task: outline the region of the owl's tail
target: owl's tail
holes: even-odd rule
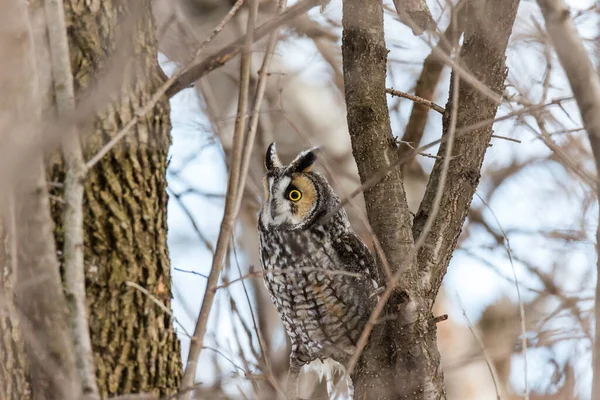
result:
[[[318,375],[320,380],[326,378],[327,390],[330,400],[338,400],[353,399],[354,389],[352,381],[350,377],[346,372],[344,365],[332,359],[328,358],[322,361],[317,359],[308,364],[305,368],[309,371],[313,371]]]

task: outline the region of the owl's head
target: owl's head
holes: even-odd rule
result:
[[[311,171],[317,159],[318,147],[314,147],[299,153],[293,161],[287,166],[282,163],[276,151],[276,146],[273,142],[267,149],[265,160],[266,173],[263,180],[264,184],[264,202],[260,215],[261,223],[265,227],[286,229],[290,230],[307,228],[334,206],[338,204],[339,200],[326,180],[321,174]]]

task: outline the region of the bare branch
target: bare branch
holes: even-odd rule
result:
[[[83,395],[92,399],[99,398],[91,341],[89,334],[85,286],[83,224],[83,201],[86,170],[78,134],[74,126],[73,131],[63,142],[63,151],[66,167],[66,175],[64,185],[64,198],[65,202],[64,213],[64,273],[66,297],[70,312],[69,319],[77,367],[81,381]],[[56,107],[59,117],[66,117],[75,110],[75,101],[63,2],[62,0],[44,0],[47,19]]]
[[[193,65],[186,69],[172,86],[166,93],[170,97],[193,84],[196,81],[209,72],[223,65],[242,51],[244,41],[244,37],[236,40],[218,52],[196,64]],[[323,0],[302,0],[290,7],[283,13],[258,27],[253,33],[254,40],[259,40],[274,30],[280,27],[296,17],[303,14],[312,8],[323,2]]]
[[[468,211],[474,193],[480,178],[480,171],[485,152],[491,139],[492,131],[490,124],[482,122],[494,118],[499,104],[467,82],[460,86],[459,100],[460,106],[457,124],[456,148],[450,164],[449,177],[450,184],[445,190],[441,205],[443,209],[454,211],[438,214],[426,243],[419,251],[418,257],[420,273],[426,272],[428,281],[423,285],[437,293]],[[493,1],[467,5],[467,9],[473,20],[468,25],[465,31],[465,40],[460,53],[461,64],[474,75],[474,79],[482,82],[494,93],[501,94],[504,90],[504,81],[507,72],[505,64],[505,52],[512,29],[519,1],[513,0],[509,4],[505,3],[501,6]],[[443,162],[438,159],[434,166],[423,201],[415,218],[413,230],[414,237],[419,237],[432,207],[441,174]],[[475,135],[464,136],[460,135],[467,126],[477,131]],[[444,117],[444,125],[447,132],[450,119],[447,111]],[[446,145],[442,143],[438,155],[444,154]],[[430,298],[431,304],[435,298]]]
[[[342,47],[344,82],[348,126],[352,143],[353,154],[356,161],[361,181],[364,185],[377,171],[386,170],[382,179],[364,192],[367,214],[373,231],[380,242],[392,273],[403,270],[412,261],[407,258],[414,246],[411,233],[412,221],[402,181],[401,172],[395,165],[399,158],[395,140],[392,135],[386,98],[386,73],[387,51],[384,40],[383,17],[383,5],[379,2],[363,2],[359,0],[344,0],[343,5],[343,24]],[[354,379],[356,394],[359,398],[368,394],[370,399],[388,395],[394,389],[390,381],[389,346],[385,324],[380,324],[373,334],[370,341],[373,345],[366,349]],[[391,293],[390,289],[382,297],[378,306],[380,311]],[[363,334],[368,337],[369,332]]]
[[[425,59],[423,63],[423,67],[417,81],[415,91],[415,95],[431,102],[433,100],[436,88],[440,79],[442,70],[445,64],[443,60],[439,57],[438,53],[449,54],[458,41],[463,31],[461,14],[450,20],[450,23],[436,45]],[[410,116],[404,133],[402,137],[402,141],[407,142],[416,147],[420,144],[425,128],[428,117],[428,112],[431,107],[426,104],[416,102],[412,107]],[[405,153],[409,148],[401,144],[399,150],[401,154]],[[453,10],[453,14],[461,12],[458,10]],[[441,112],[443,115],[443,108],[440,106]],[[457,23],[453,23],[456,19]],[[440,112],[435,108],[433,109]]]
[[[425,0],[394,0],[393,2],[399,17],[400,21],[411,28],[414,35],[420,35],[425,31],[434,27],[435,27],[435,23]]]
[[[410,100],[416,103],[432,109],[440,114],[444,114],[444,108],[429,100],[421,97],[393,89],[394,88],[387,88],[385,93],[391,94],[389,95],[405,98]],[[419,144],[416,141],[414,142]]]
[[[218,280],[239,208],[238,196],[241,196],[243,192],[239,189],[243,150],[247,115],[249,82],[250,78],[251,54],[255,24],[258,6],[258,0],[251,0],[246,33],[240,68],[240,84],[237,114],[234,131],[234,142],[233,159],[229,175],[224,214],[219,234],[205,293],[191,343],[181,388],[185,391],[180,395],[179,400],[188,400],[190,392],[185,390],[193,386],[198,359],[204,344],[204,337],[210,311],[215,297]]]
[[[37,151],[16,185],[15,192],[17,258],[18,270],[16,277],[15,292],[21,324],[26,330],[25,347],[29,358],[31,387],[34,399],[80,399],[82,395],[67,323],[67,307],[62,289],[56,254],[42,152]],[[4,2],[3,19],[0,25],[0,46],[11,63],[5,63],[0,79],[1,105],[5,113],[0,123],[0,130],[24,143],[30,140],[35,141],[41,139],[39,122],[41,111],[36,64],[26,2]]]

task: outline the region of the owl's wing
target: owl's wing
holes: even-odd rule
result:
[[[342,263],[344,270],[351,272],[358,273],[364,276],[370,281],[373,281],[373,289],[378,288],[380,280],[377,267],[374,259],[370,251],[357,234],[352,231],[333,240],[333,248]]]

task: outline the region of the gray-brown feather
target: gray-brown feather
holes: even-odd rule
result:
[[[292,361],[301,365],[318,358],[330,358],[343,363],[354,351],[356,343],[377,300],[373,294],[375,287],[373,280],[375,268],[374,260],[367,247],[353,231],[343,208],[327,221],[321,220],[325,214],[340,202],[324,179],[316,174],[310,173],[320,190],[321,206],[311,222],[298,229],[287,225],[279,226],[266,226],[259,221],[260,257],[265,272],[264,280],[292,343]]]

